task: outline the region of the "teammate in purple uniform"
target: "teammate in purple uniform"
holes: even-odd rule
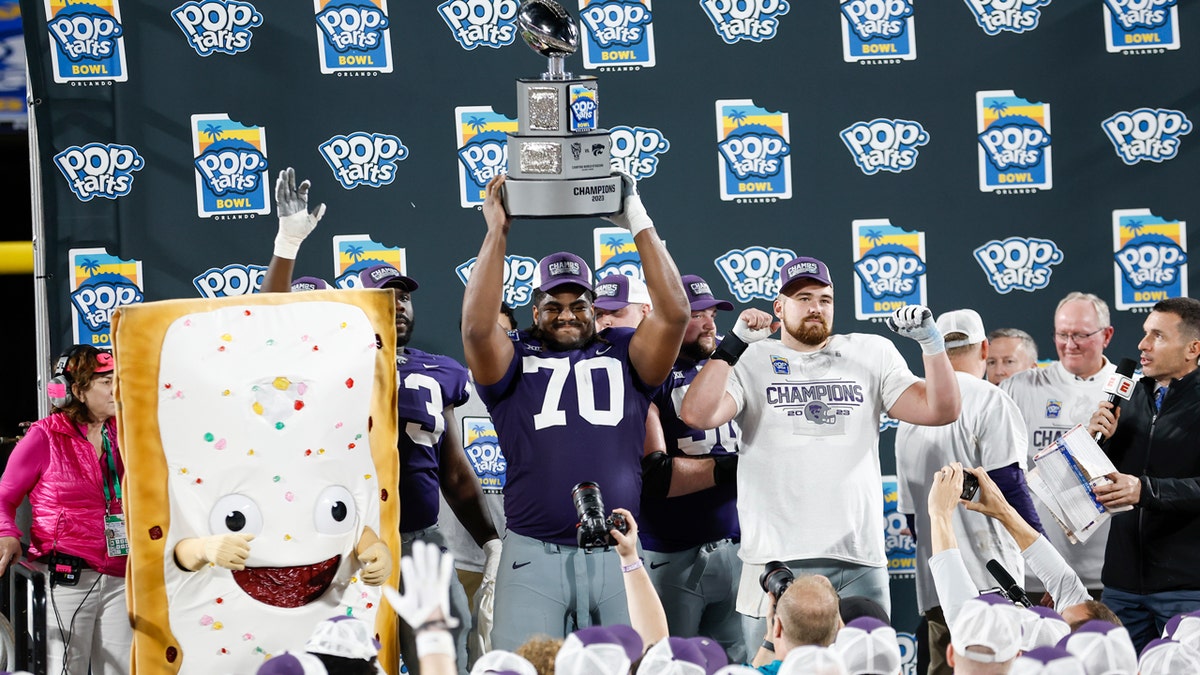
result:
[[[740,616],[734,611],[742,565],[738,556],[740,533],[736,502],[737,430],[734,421],[710,430],[695,430],[678,418],[678,408],[689,386],[717,345],[715,319],[717,310],[733,310],[732,303],[714,298],[708,284],[699,275],[682,276],[692,315],[672,372],[654,395],[643,462],[643,490],[640,520],[645,559],[651,578],[667,612],[671,635],[682,637],[706,636],[720,643],[735,663],[748,661]]]
[[[655,309],[636,330],[616,327],[596,334],[592,306],[592,274],[583,260],[570,253],[555,253],[540,261],[535,284],[533,327],[508,335],[494,321],[494,308],[500,304],[508,233],[511,223],[502,203],[503,175],[488,183],[483,210],[488,228],[464,296],[462,330],[466,358],[482,400],[489,406],[508,464],[505,504],[508,529],[497,582],[493,647],[512,650],[534,633],[560,637],[588,625],[629,621],[620,566],[612,555],[590,555],[576,546],[576,517],[571,488],[584,480],[599,483],[607,508],[624,507],[637,514],[641,488],[641,463],[650,395],[670,372],[690,316],[677,271],[629,179],[622,213],[611,220],[632,232]]]

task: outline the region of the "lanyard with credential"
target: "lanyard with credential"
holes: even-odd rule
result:
[[[128,554],[128,544],[124,514],[120,506],[122,495],[120,482],[108,433],[104,432],[102,436],[102,447],[106,457],[108,470],[103,479],[104,491],[106,503],[104,521],[104,529],[107,551],[110,557],[124,556]],[[118,510],[115,514],[110,510],[114,501],[108,487],[109,476],[111,476]]]
[[[113,500],[113,495],[109,489],[109,478],[111,475],[116,502],[120,502],[122,495],[120,481],[118,477],[110,441],[107,430],[102,430],[102,449],[107,461],[107,465],[108,471],[104,472],[102,479],[107,514]]]

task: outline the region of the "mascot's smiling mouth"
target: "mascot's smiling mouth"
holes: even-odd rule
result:
[[[292,608],[304,606],[321,596],[331,585],[341,558],[340,554],[324,561],[311,564],[287,567],[257,567],[231,571],[238,586],[251,597],[262,603],[277,607]]]

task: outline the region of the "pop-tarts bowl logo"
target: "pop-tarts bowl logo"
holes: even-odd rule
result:
[[[66,179],[71,190],[80,201],[86,202],[97,196],[112,199],[129,194],[134,178],[131,172],[141,170],[145,164],[144,158],[131,145],[90,143],[84,146],[70,146],[54,156],[54,162]]]
[[[717,100],[716,107],[721,200],[728,201],[751,198],[756,200],[772,201],[791,197],[791,180],[789,115],[785,112],[771,112],[757,106],[751,100]]]
[[[629,174],[637,181],[654,175],[657,169],[660,155],[667,152],[671,144],[659,129],[638,126],[632,127],[622,125],[610,128],[611,146],[611,155],[610,162],[613,170]]]
[[[984,272],[988,281],[998,293],[1006,294],[1013,290],[1020,290],[1030,292],[1047,287],[1052,273],[1052,267],[1063,260],[1063,253],[1053,241],[1039,238],[1010,237],[1002,241],[992,240],[974,250],[974,256]]]
[[[1182,111],[1167,109],[1152,109],[1143,107],[1132,111],[1119,112],[1102,122],[1101,126],[1112,143],[1119,158],[1129,166],[1145,160],[1160,163],[1177,157],[1180,143],[1180,137],[1189,133],[1194,126]]]
[[[629,231],[622,228],[613,227],[593,228],[593,244],[595,277],[599,279],[613,274],[620,274],[644,280],[640,258],[633,238]]]
[[[868,122],[857,122],[840,132],[840,136],[860,169],[867,175],[873,175],[881,170],[898,173],[914,168],[919,154],[918,147],[928,143],[929,135],[920,123],[907,120],[878,118]]]
[[[315,21],[319,38],[319,56],[322,73],[344,75],[374,75],[393,72],[390,38],[390,23],[386,0],[314,0]]]
[[[863,219],[852,221],[852,233],[856,317],[860,320],[882,319],[890,316],[893,311],[908,304],[927,305],[926,286],[925,239],[923,231],[909,231],[893,225],[889,219]]]
[[[231,120],[224,114],[198,114],[192,116],[194,164],[196,172],[198,211],[200,217],[251,214],[265,214],[270,212],[267,181],[268,166],[266,152],[265,128],[245,125]]]
[[[537,260],[529,257],[514,255],[506,255],[505,262],[502,299],[505,304],[511,307],[517,307],[526,305],[531,301],[533,289],[532,283],[537,266]],[[459,279],[466,285],[477,263],[477,258],[472,258],[457,266],[455,270]]]
[[[1036,29],[1040,20],[1040,8],[1050,4],[1051,0],[964,0],[974,15],[978,24],[987,35],[995,36],[1003,32],[1022,33]]]
[[[403,274],[407,274],[407,258],[406,249],[399,247],[391,247],[375,241],[368,234],[352,234],[348,235],[336,235],[332,239],[334,262],[334,286],[340,289],[358,288],[360,284],[360,273],[364,270],[385,263],[391,266]]]
[[[840,5],[843,40],[844,60],[848,62],[876,63],[896,62],[916,59],[913,0],[842,0]]]
[[[911,295],[919,290],[920,281],[919,277],[925,273],[926,269],[924,262],[909,249],[901,246],[893,245],[885,245],[874,248],[855,263],[854,268],[863,285],[864,290],[874,299],[879,300],[889,297],[899,298]]]
[[[319,151],[333,172],[334,176],[345,189],[352,189],[360,185],[379,187],[392,183],[396,176],[397,163],[407,158],[408,150],[397,136],[388,134],[364,132],[354,132],[348,135],[336,135],[319,146]]]
[[[220,268],[210,268],[193,279],[193,284],[203,297],[214,298],[248,295],[259,291],[267,269],[265,266],[253,264],[248,265],[238,264],[230,264]]]
[[[516,0],[449,0],[438,5],[437,9],[439,14],[450,29],[455,39],[464,50],[472,50],[480,46],[499,48],[513,43],[517,34],[516,17],[519,4]]]
[[[1111,53],[1158,53],[1168,49],[1180,49],[1180,42],[1177,0],[1106,0],[1103,4],[1107,51]]]
[[[73,3],[68,0],[47,0],[47,27],[50,37],[54,79],[59,83],[78,81],[126,81],[128,76],[126,72],[123,33],[118,0],[101,0]]]
[[[142,289],[142,262],[135,260],[124,260],[110,254],[103,248],[83,248],[68,251],[68,269],[71,288],[73,343],[100,346],[110,345],[111,319],[113,311],[120,307],[145,301]]]
[[[1168,298],[1188,296],[1188,257],[1186,251],[1186,223],[1154,216],[1148,209],[1130,209],[1113,211],[1116,306],[1120,310],[1140,308],[1149,309],[1157,302]]]
[[[89,277],[80,287],[71,293],[71,300],[81,320],[91,332],[96,333],[106,329],[110,325],[112,312],[118,307],[143,302],[144,296],[141,290],[127,278],[118,274],[108,273]]]
[[[716,259],[714,264],[739,303],[746,303],[756,298],[771,301],[775,300],[779,292],[779,271],[783,264],[795,258],[795,252],[789,249],[772,247],[752,246],[747,248],[731,250]]]
[[[517,122],[495,112],[488,106],[464,106],[455,108],[455,121],[458,140],[457,158],[459,163],[460,205],[464,208],[481,206],[486,196],[486,185],[495,176],[507,173],[508,134],[518,130]]]
[[[1011,90],[977,92],[977,112],[980,182],[981,191],[988,192],[1029,191],[1033,189],[1049,190],[1052,186],[1050,104],[1034,103],[1015,96]]]
[[[206,0],[202,2],[189,1],[172,10],[171,15],[196,53],[203,57],[218,53],[233,55],[246,51],[250,48],[253,35],[252,29],[262,25],[263,17],[252,4],[235,0]]]
[[[469,416],[462,419],[464,449],[469,462],[485,492],[499,492],[505,485],[507,463],[499,444],[498,435],[490,418],[484,417]]]
[[[637,69],[643,67],[654,67],[656,58],[653,39],[653,16],[650,0],[583,0],[580,4],[579,17],[584,30],[582,43],[585,68]]]
[[[789,11],[791,5],[785,0],[700,0],[701,5],[719,35],[728,45],[743,40],[758,42],[774,38],[778,32],[779,19]]]

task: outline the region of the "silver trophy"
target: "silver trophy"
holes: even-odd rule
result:
[[[565,70],[565,58],[578,49],[578,30],[574,20],[556,0],[524,0],[519,7],[517,20],[523,39],[534,50],[549,58],[548,70],[539,76],[517,79],[518,105],[518,132],[508,134],[508,168],[505,200],[508,213],[514,217],[578,217],[610,215],[621,211],[622,199],[621,176],[612,172],[610,164],[611,139],[608,131],[598,127],[598,81],[592,76],[575,77]]]

